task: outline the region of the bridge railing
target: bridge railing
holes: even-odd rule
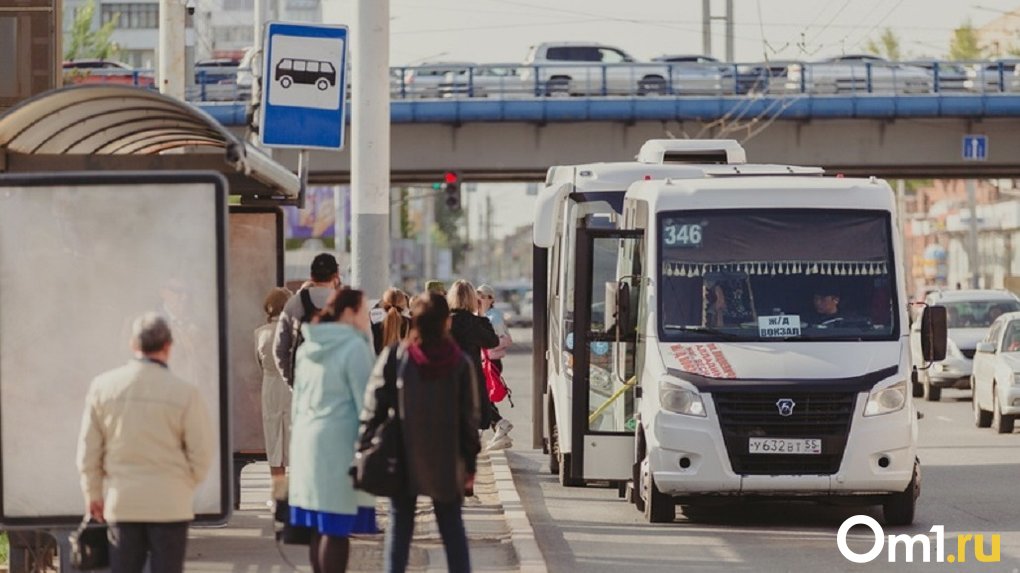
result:
[[[396,100],[495,98],[598,97],[651,97],[795,95],[1003,94],[1020,92],[1020,61],[972,62],[929,61],[895,62],[856,60],[852,61],[810,62],[789,61],[777,62],[702,64],[684,63],[573,63],[530,65],[511,63],[475,65],[471,64],[436,64],[390,68],[390,96]],[[243,101],[250,98],[253,76],[250,69],[240,68],[229,74],[198,71],[186,94],[188,101]],[[130,70],[76,70],[65,73],[65,84],[84,83],[120,83],[156,89],[155,74],[151,69]]]

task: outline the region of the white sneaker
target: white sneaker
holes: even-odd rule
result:
[[[510,421],[506,419],[502,419],[495,425],[493,441],[499,438],[508,436],[510,432],[514,426]]]
[[[512,440],[508,435],[499,436],[497,435],[489,442],[486,448],[487,451],[491,451],[507,449],[513,446]]]

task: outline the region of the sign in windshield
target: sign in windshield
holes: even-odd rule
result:
[[[659,216],[659,302],[661,335],[665,341],[800,340],[890,339],[898,332],[889,214],[875,211],[771,210],[708,212],[667,212]]]

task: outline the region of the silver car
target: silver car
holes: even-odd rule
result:
[[[521,85],[518,69],[519,64],[487,64],[472,67],[466,70],[462,70],[447,72],[438,88],[439,96],[444,98],[463,97],[499,97],[532,96],[534,91]]]
[[[469,62],[431,62],[418,66],[403,68],[403,77],[397,76],[396,81],[391,83],[391,93],[394,97],[403,98],[440,98],[440,85],[444,83],[448,74],[461,74],[466,77],[468,69],[477,64]]]
[[[662,63],[668,66],[672,92],[676,94],[708,94],[733,93],[735,89],[733,67],[724,64],[717,59],[710,56],[700,55],[666,55],[653,58],[653,62]]]
[[[942,388],[949,387],[969,388],[973,369],[973,360],[978,343],[986,338],[989,327],[999,316],[1011,312],[1020,311],[1020,299],[1008,291],[998,290],[960,290],[956,291],[935,291],[926,297],[925,304],[946,306],[948,318],[948,329],[947,354],[945,359],[930,365],[915,361],[912,377],[913,395],[931,401],[940,401]],[[910,333],[911,355],[916,359],[921,356],[920,337],[920,320],[915,320]]]
[[[799,91],[802,87],[804,92],[820,94],[910,93],[929,93],[933,82],[930,73],[923,68],[889,61],[877,56],[865,54],[835,57],[810,64],[795,64],[788,67],[786,85],[787,91]]]

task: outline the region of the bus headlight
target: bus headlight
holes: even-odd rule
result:
[[[706,417],[705,407],[700,394],[694,391],[674,385],[665,381],[660,382],[659,392],[660,404],[663,409],[671,412],[698,417]]]
[[[875,416],[895,412],[901,410],[904,406],[906,402],[906,381],[901,381],[889,386],[875,390],[870,393],[864,412],[864,416]]]

